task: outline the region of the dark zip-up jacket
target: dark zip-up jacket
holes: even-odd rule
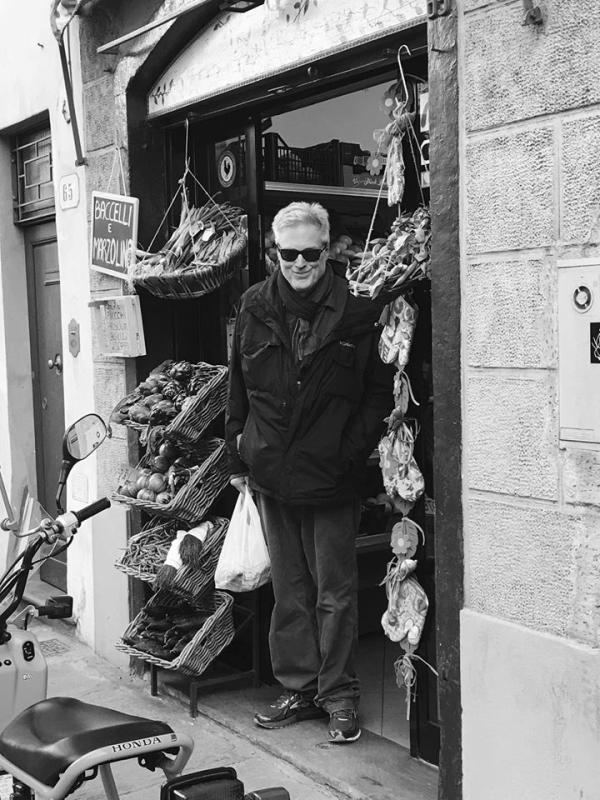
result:
[[[248,474],[252,487],[290,504],[320,505],[341,502],[356,495],[358,473],[385,428],[384,419],[393,407],[393,368],[383,364],[378,354],[379,324],[383,304],[351,295],[344,280],[336,276],[333,294],[341,303],[337,322],[312,355],[298,364],[292,353],[289,331],[274,276],[249,288],[243,296],[235,327],[230,361],[226,437],[232,474]],[[239,452],[235,441],[241,432]]]

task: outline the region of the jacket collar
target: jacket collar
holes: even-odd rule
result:
[[[381,316],[385,302],[381,297],[377,301],[364,298],[356,298],[350,294],[346,281],[335,274],[333,288],[330,296],[334,307],[342,309],[341,319],[326,339],[321,343],[322,347],[333,340],[358,334],[375,325]],[[284,321],[284,313],[277,287],[277,273],[275,272],[257,286],[247,301],[246,310],[256,316],[273,330],[285,345],[289,345],[289,333]]]

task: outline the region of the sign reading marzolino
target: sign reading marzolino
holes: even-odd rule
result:
[[[133,262],[137,243],[139,202],[137,198],[120,195],[115,195],[98,192],[92,192],[92,201],[91,268],[123,279],[127,277],[129,264]]]

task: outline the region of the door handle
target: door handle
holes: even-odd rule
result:
[[[55,368],[58,374],[61,374],[63,367],[61,355],[57,353],[52,361],[52,359],[48,359],[48,368],[51,369]]]

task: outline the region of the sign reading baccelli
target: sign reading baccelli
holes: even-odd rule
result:
[[[135,256],[135,250],[137,243],[139,202],[137,198],[120,195],[92,192],[92,203],[91,268],[123,279],[127,278],[129,266]]]

